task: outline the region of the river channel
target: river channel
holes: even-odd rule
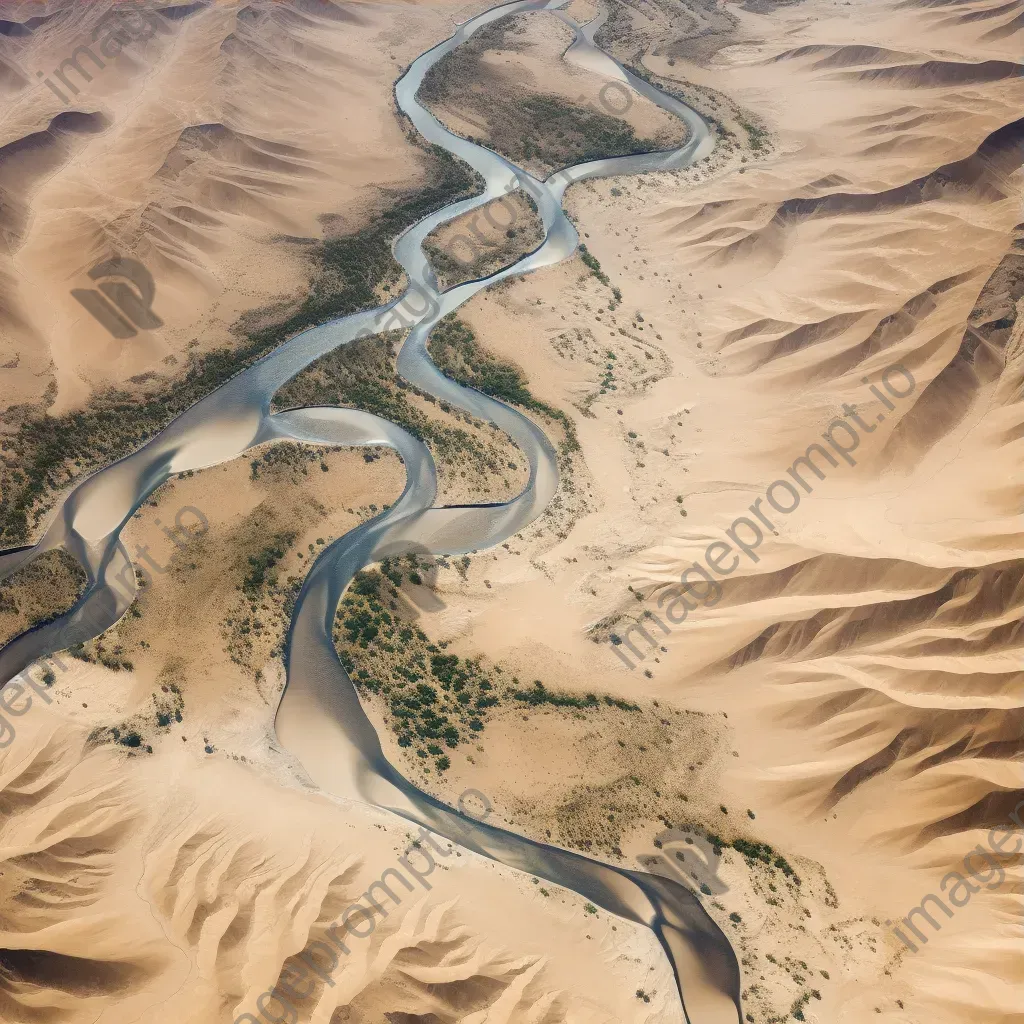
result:
[[[484,856],[571,889],[608,912],[653,929],[672,965],[688,1024],[735,1024],[741,1019],[739,966],[731,945],[688,887],[663,876],[616,866],[534,841],[460,813],[414,787],[385,757],[378,736],[334,650],[331,632],[338,604],[356,572],[386,556],[415,551],[448,556],[495,546],[517,533],[541,514],[558,489],[557,459],[549,439],[533,421],[511,407],[444,376],[428,357],[427,340],[436,323],[481,291],[510,276],[537,271],[572,256],[579,238],[561,205],[566,189],[581,179],[683,168],[707,156],[715,144],[705,122],[691,108],[629,72],[592,41],[604,15],[581,27],[557,9],[561,0],[522,0],[490,9],[462,24],[452,36],[416,59],[395,86],[396,103],[423,137],[474,167],[485,183],[483,192],[427,216],[396,240],[393,252],[409,278],[408,290],[394,302],[315,327],[293,337],[179,416],[140,450],[87,478],[63,500],[37,545],[0,554],[0,579],[47,551],[62,546],[86,568],[89,585],[70,613],[14,639],[0,651],[0,681],[7,682],[38,659],[98,635],[124,615],[136,595],[117,581],[134,578],[119,534],[150,494],[173,475],[234,460],[253,447],[280,439],[335,446],[388,445],[401,455],[408,475],[404,492],[392,507],[329,545],[311,567],[295,605],[286,647],[287,682],[274,720],[278,738],[324,791],[389,810]],[[591,161],[558,172],[542,181],[495,153],[448,131],[415,97],[425,76],[435,63],[485,25],[509,13],[551,10],[571,27],[575,37],[565,57],[578,66],[644,96],[687,123],[688,139],[680,149]],[[398,355],[397,372],[415,386],[507,432],[529,460],[530,478],[522,493],[508,503],[438,508],[436,469],[422,442],[389,422],[359,410],[324,407],[271,413],[274,392],[321,356],[361,336],[388,329],[395,321],[413,325]],[[421,245],[434,228],[518,188],[532,196],[544,226],[544,241],[535,251],[489,277],[441,292]]]

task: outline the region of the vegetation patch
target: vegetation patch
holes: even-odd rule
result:
[[[525,473],[525,458],[503,432],[398,379],[395,367],[395,350],[400,334],[395,332],[354,341],[322,357],[282,388],[274,398],[275,409],[312,405],[331,405],[362,409],[388,420],[424,442],[434,457],[442,483],[452,479],[464,480],[471,493],[485,494],[494,501],[499,482],[509,498],[517,493]]]
[[[450,314],[439,322],[431,334],[428,345],[431,358],[444,373],[461,384],[472,387],[490,396],[544,416],[559,423],[565,431],[566,437],[563,443],[567,452],[579,451],[579,446],[572,420],[562,411],[534,397],[529,388],[525,374],[520,368],[493,355],[481,347],[472,329],[454,314]]]
[[[543,240],[543,226],[533,199],[519,190],[498,199],[436,228],[426,239],[423,247],[443,291],[467,281],[483,279],[516,262],[537,248]]]
[[[429,183],[396,198],[367,228],[349,235],[304,243],[310,267],[310,291],[297,308],[254,311],[242,317],[233,329],[240,343],[192,357],[182,376],[156,390],[135,393],[113,388],[94,397],[86,408],[53,417],[32,407],[9,410],[0,428],[6,435],[0,442],[0,547],[25,543],[52,502],[53,494],[93,471],[135,451],[174,418],[223,383],[301,330],[379,304],[378,289],[388,290],[402,275],[391,253],[391,242],[400,232],[429,213],[480,189],[478,177],[468,166],[435,146],[424,151]]]
[[[172,662],[161,674],[161,678],[167,680],[161,683],[159,693],[151,694],[152,707],[148,713],[140,712],[114,725],[95,728],[90,734],[89,743],[94,746],[109,744],[125,747],[132,754],[153,752],[152,742],[147,742],[147,737],[152,734],[159,736],[167,735],[173,727],[182,723],[184,718],[185,701],[180,686],[169,679],[180,666]]]
[[[640,705],[606,695],[601,700],[594,693],[589,693],[582,697],[573,694],[559,693],[548,690],[542,682],[537,679],[531,689],[525,690],[516,689],[511,691],[512,698],[534,707],[545,705],[562,708],[592,709],[601,707],[602,702],[609,707],[615,707],[625,711],[642,712]]]
[[[466,42],[437,62],[427,73],[417,96],[441,120],[449,110],[460,120],[483,126],[481,136],[470,140],[485,142],[515,163],[545,175],[557,169],[596,159],[670,149],[683,143],[686,128],[680,121],[674,132],[663,131],[653,138],[638,137],[631,123],[593,107],[583,106],[556,94],[531,92],[519,81],[503,75],[482,58],[488,50],[516,50],[526,27],[521,15],[508,15],[479,30]]]
[[[87,582],[86,573],[75,559],[61,548],[40,555],[27,565],[0,582],[0,647],[24,631],[46,624],[69,610],[83,593]]]
[[[160,729],[168,729],[174,724],[179,724],[183,722],[184,700],[180,687],[174,682],[162,684],[160,695],[154,694],[152,696],[154,707],[153,711],[156,727]]]
[[[340,659],[361,696],[374,698],[401,746],[423,761],[432,759],[433,768],[441,774],[451,766],[447,752],[467,743],[479,744],[493,715],[519,707],[544,705],[581,712],[615,709],[642,714],[640,706],[619,699],[588,694],[581,696],[549,690],[540,680],[527,690],[500,665],[486,665],[482,658],[468,659],[446,652],[447,643],[434,644],[403,612],[401,589],[404,584],[422,585],[422,572],[434,564],[412,555],[382,561],[380,569],[358,572],[340,606],[332,634]]]
[[[127,657],[125,645],[114,632],[109,631],[83,643],[73,644],[68,650],[71,656],[86,663],[99,664],[112,671],[132,671],[134,667],[133,662]]]
[[[600,343],[590,328],[570,328],[550,338],[552,346],[561,359],[589,364],[596,379],[596,387],[574,401],[575,406],[584,416],[592,416],[591,407],[600,397],[613,392],[629,395],[638,394],[663,377],[671,368],[670,361],[661,346],[627,330]]]
[[[248,515],[229,542],[236,553],[231,571],[235,579],[236,597],[228,606],[221,628],[225,649],[233,662],[260,676],[260,669],[267,659],[282,656],[287,629],[302,583],[303,573],[282,574],[280,563],[291,553],[298,534],[286,525],[283,517],[262,506]],[[326,538],[319,538],[310,555],[310,563],[326,543]]]
[[[278,477],[287,476],[292,483],[300,483],[299,476],[309,476],[310,466],[317,466],[321,472],[330,472],[330,467],[324,457],[325,447],[291,442],[279,442],[265,448],[260,456],[250,460],[250,478],[255,481],[265,476]]]
[[[444,653],[442,646],[431,644],[423,632],[399,616],[399,589],[404,579],[414,584],[423,581],[419,570],[426,567],[413,554],[403,559],[385,559],[380,570],[358,573],[339,607],[332,636],[341,661],[360,694],[377,696],[400,747],[411,748],[420,759],[432,759],[437,772],[446,771],[451,763],[445,752],[483,731],[493,708],[499,703],[494,682],[479,663]]]
[[[652,52],[668,57],[670,65],[675,63],[674,58],[680,57],[703,65],[724,46],[734,41],[738,19],[729,9],[713,3],[688,3],[683,0],[660,0],[657,6],[647,6],[642,13],[625,0],[611,0],[607,6],[608,17],[595,36],[596,43],[623,63],[638,62],[644,54]]]
[[[707,833],[707,838],[711,844],[716,855],[720,855],[724,848],[733,848],[743,856],[749,866],[753,866],[759,862],[777,868],[797,886],[801,885],[801,880],[787,860],[767,843],[752,841],[741,838],[727,841],[712,833]]]

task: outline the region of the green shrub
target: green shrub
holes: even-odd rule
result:
[[[46,496],[98,467],[108,465],[136,450],[171,420],[291,336],[307,328],[378,304],[376,289],[381,283],[396,282],[402,273],[391,252],[391,241],[411,224],[460,197],[478,192],[483,183],[472,169],[438,146],[424,149],[428,183],[400,197],[366,228],[354,234],[315,242],[306,247],[312,278],[309,293],[294,311],[267,324],[267,310],[250,312],[233,326],[240,344],[193,356],[183,376],[161,386],[161,390],[139,394],[113,388],[95,396],[86,408],[55,416],[28,414],[5,440],[5,457],[0,462],[0,547],[23,543],[46,510]]]

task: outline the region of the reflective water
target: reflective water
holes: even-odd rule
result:
[[[582,28],[559,11],[555,11],[576,33],[567,59],[609,80],[626,85],[684,120],[691,130],[686,144],[672,151],[591,161],[539,180],[495,153],[450,133],[415,98],[428,69],[486,24],[509,13],[557,9],[558,1],[523,0],[489,10],[462,25],[452,37],[417,58],[396,86],[397,103],[424,137],[470,164],[486,182],[483,194],[455,203],[423,219],[397,239],[393,252],[409,278],[409,288],[398,301],[302,332],[191,408],[135,454],[91,476],[66,498],[37,546],[0,554],[0,578],[45,551],[62,546],[79,559],[90,575],[86,595],[67,616],[15,639],[0,652],[0,680],[8,681],[39,657],[93,637],[116,622],[134,600],[134,574],[119,535],[126,522],[152,492],[173,474],[232,461],[253,446],[280,438],[331,445],[390,445],[403,457],[408,475],[403,495],[390,509],[331,544],[314,563],[298,597],[286,645],[287,683],[274,723],[280,740],[326,791],[385,807],[483,855],[573,889],[603,909],[652,928],[672,961],[687,1019],[695,1024],[731,1024],[739,1020],[740,971],[730,944],[689,889],[670,879],[617,867],[530,840],[462,815],[418,790],[390,764],[331,643],[332,623],[342,594],[357,570],[385,556],[415,550],[451,555],[499,544],[535,519],[558,490],[556,454],[545,434],[528,418],[500,402],[446,378],[431,362],[425,344],[437,321],[495,282],[557,263],[574,253],[579,238],[560,205],[568,185],[584,178],[680,168],[705,157],[714,143],[698,114],[627,71],[592,42],[600,18]],[[416,386],[508,432],[529,459],[530,479],[522,494],[507,503],[438,508],[435,464],[423,444],[396,426],[368,413],[334,407],[270,413],[273,393],[317,358],[357,337],[391,327],[396,321],[414,325],[398,356],[398,372]],[[469,282],[442,293],[422,251],[422,242],[435,227],[520,187],[533,198],[544,225],[544,241],[535,251],[484,280]]]

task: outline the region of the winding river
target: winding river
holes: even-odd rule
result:
[[[330,640],[336,609],[354,573],[383,557],[415,550],[451,555],[492,546],[516,534],[540,514],[558,489],[557,461],[550,441],[533,421],[506,405],[444,376],[427,356],[427,336],[439,320],[493,283],[558,263],[573,254],[579,239],[561,206],[567,186],[585,178],[681,168],[707,156],[714,144],[705,122],[690,108],[630,73],[596,46],[593,37],[604,15],[581,27],[556,8],[565,0],[520,0],[488,10],[460,26],[453,36],[416,59],[395,87],[397,103],[423,137],[470,164],[486,182],[482,194],[452,204],[416,223],[394,243],[394,254],[409,278],[408,290],[397,301],[313,328],[295,336],[178,417],[140,450],[86,479],[65,498],[37,545],[0,554],[0,579],[44,552],[63,547],[87,568],[88,586],[76,606],[58,620],[19,636],[0,651],[0,680],[7,682],[39,658],[92,638],[115,623],[134,601],[134,574],[119,534],[146,497],[173,475],[230,461],[256,446],[282,438],[322,445],[394,447],[405,463],[408,478],[402,495],[391,508],[332,543],[313,564],[297,600],[287,640],[287,683],[274,721],[278,738],[325,791],[389,810],[477,853],[571,889],[610,913],[653,929],[672,964],[686,1020],[692,1024],[733,1024],[740,1020],[740,970],[729,942],[688,888],[663,876],[617,867],[525,838],[459,813],[416,788],[385,758],[379,739]],[[566,169],[542,181],[497,154],[448,132],[415,98],[427,70],[484,25],[512,12],[551,10],[575,32],[566,58],[606,79],[622,83],[687,122],[688,142],[672,151],[597,160]],[[526,455],[530,470],[528,485],[515,500],[491,505],[437,507],[436,468],[426,446],[398,427],[366,412],[330,407],[271,412],[273,393],[316,359],[355,338],[386,329],[389,316],[413,325],[396,361],[399,375],[423,390],[505,430]],[[520,187],[535,201],[544,227],[544,242],[533,252],[491,276],[441,292],[421,245],[435,227]]]

